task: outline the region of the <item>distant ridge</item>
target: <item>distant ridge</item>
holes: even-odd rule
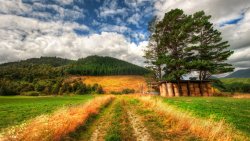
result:
[[[232,73],[225,77],[226,78],[250,78],[250,68],[246,69],[244,69],[238,70]]]
[[[34,65],[49,65],[55,67],[67,65],[73,62],[73,60],[66,59],[58,57],[41,57],[39,58],[31,58],[24,60],[14,62],[10,62],[2,64],[0,64],[0,66],[17,66]]]

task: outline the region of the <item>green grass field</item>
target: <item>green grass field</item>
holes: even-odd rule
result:
[[[83,96],[62,96],[52,97],[54,96],[46,97],[41,97],[21,96],[0,96],[0,130],[9,126],[16,125],[21,123],[26,120],[30,119],[42,114],[49,113],[53,112],[55,110],[63,107],[72,105],[81,104],[95,97],[91,95],[85,95]]]
[[[248,99],[222,98],[224,97],[191,97],[180,97],[178,98],[168,98],[164,99],[164,102],[175,106],[181,109],[189,111],[195,115],[199,117],[207,117],[205,118],[211,117],[216,120],[226,119],[225,120],[226,122],[232,125],[238,129],[250,135],[250,121],[249,123],[250,115],[250,100]]]
[[[226,84],[237,83],[250,84],[250,78],[220,78],[221,81]]]

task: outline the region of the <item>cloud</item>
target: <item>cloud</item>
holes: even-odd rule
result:
[[[57,5],[56,3],[54,4],[49,4],[35,1],[31,3],[25,3],[20,0],[8,0],[4,1],[0,1],[0,14],[4,14],[22,16],[34,18],[47,21],[62,21],[66,20],[69,21],[73,21],[80,18],[84,20],[85,15],[84,14],[84,10],[79,8],[78,6],[74,6],[71,8],[65,8],[64,4],[70,4],[74,1],[72,0],[56,0],[56,2],[60,4]]]
[[[104,1],[104,2],[102,6],[101,6],[97,12],[97,13],[100,17],[104,17],[104,18],[109,16],[120,15],[121,15],[121,14],[125,16],[126,14],[126,10],[128,9],[124,8],[119,8],[117,5],[117,1],[115,0],[108,0]]]
[[[142,48],[146,46],[144,42],[138,45],[135,44],[128,41],[124,35],[118,33],[112,32],[102,32],[99,34],[93,34],[89,36],[81,36],[77,35],[74,31],[75,28],[80,28],[83,30],[88,30],[88,27],[74,23],[52,22],[46,22],[35,19],[25,17],[10,15],[0,15],[0,41],[0,63],[11,61],[15,61],[29,58],[33,57],[48,56],[56,56],[65,58],[76,59],[90,55],[97,55],[110,56],[125,60],[139,65],[143,65]]]
[[[27,13],[32,11],[32,7],[31,7],[27,4],[22,3],[22,1],[20,0],[1,0],[0,3],[0,13],[3,14],[14,14]]]
[[[127,19],[127,22],[138,26],[140,24],[138,23],[141,17],[142,16],[137,13],[136,13],[134,14],[130,17]]]
[[[102,24],[100,30],[100,31],[105,32],[115,32],[119,33],[132,32],[131,29],[125,26],[114,25],[106,24]]]
[[[75,1],[71,0],[55,0],[59,3],[65,5],[69,5],[73,3]]]

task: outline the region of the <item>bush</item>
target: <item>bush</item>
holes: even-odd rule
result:
[[[112,91],[109,93],[114,94],[123,94],[121,92],[117,91]]]
[[[39,96],[41,94],[39,92],[35,91],[28,91],[30,92],[25,92],[21,93],[21,95],[26,96]]]
[[[126,88],[127,89],[123,89],[122,92],[124,94],[136,93],[135,92],[135,90],[134,89],[130,89]]]
[[[123,91],[112,91],[109,93],[114,94],[126,94],[135,93],[135,90],[133,89],[126,88],[126,89],[121,90]]]

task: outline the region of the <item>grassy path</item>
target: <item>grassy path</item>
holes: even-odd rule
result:
[[[104,108],[100,114],[93,118],[88,121],[87,125],[84,125],[81,130],[76,131],[73,136],[71,134],[71,140],[92,141],[124,141],[128,140],[143,141],[152,141],[175,140],[200,140],[200,139],[185,129],[177,130],[174,125],[178,123],[171,122],[171,124],[165,120],[166,118],[164,114],[158,113],[151,109],[146,104],[134,97],[122,96],[117,96],[115,100],[111,104]]]
[[[193,135],[189,132],[184,130],[180,131],[174,131],[174,124],[176,124],[172,122],[171,124],[165,120],[166,118],[164,114],[155,112],[154,110],[149,107],[148,106],[148,105],[142,102],[135,98],[131,98],[127,100],[129,104],[127,106],[128,108],[134,116],[133,117],[139,126],[138,125],[137,130],[141,128],[142,128],[141,131],[138,136],[140,136],[145,137],[140,140],[152,141],[151,140],[159,141],[172,140],[199,140],[198,138]]]
[[[117,97],[111,104],[110,104],[105,107],[103,107],[102,111],[97,115],[89,119],[86,124],[85,124],[79,128],[75,132],[71,133],[68,137],[64,138],[64,140],[89,141],[105,141],[103,140],[109,141],[130,140],[135,140],[133,129],[129,120],[127,112],[125,108],[125,104],[126,104],[123,98],[118,96]]]
[[[83,126],[79,127],[76,131],[72,133],[67,137],[63,140],[68,140],[87,141],[92,140],[90,141],[99,140],[104,140],[104,135],[105,137],[107,128],[111,123],[111,117],[110,115],[112,112],[113,107],[117,100],[114,100],[113,102],[106,106],[102,108],[100,113],[98,115],[94,116],[91,117]]]

